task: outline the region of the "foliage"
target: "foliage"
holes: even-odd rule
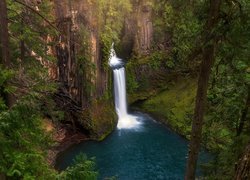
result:
[[[8,86],[6,82],[14,76],[14,72],[11,70],[4,69],[0,63],[0,95],[4,94],[5,93],[12,93],[14,88],[9,85]],[[4,110],[7,108],[4,101],[3,97],[0,96],[0,113],[3,109]]]
[[[105,97],[91,102],[91,108],[84,110],[81,123],[91,132],[92,136],[92,138],[98,140],[102,140],[109,134],[110,134],[115,127],[116,123],[117,123],[116,114],[114,110],[115,109],[113,105],[110,101],[110,99],[106,99]]]
[[[54,61],[55,59],[54,57],[44,52],[48,51],[47,47],[52,44],[50,44],[46,40],[49,33],[51,37],[56,34],[55,29],[50,26],[46,27],[43,19],[28,8],[25,7],[25,6],[11,0],[8,0],[8,17],[11,21],[9,28],[11,35],[12,60],[18,61],[22,60],[24,54],[26,60],[23,63],[38,57],[46,58],[48,60]],[[46,0],[39,5],[39,13],[48,20],[52,20],[52,16],[49,17],[52,5],[50,1]],[[34,56],[28,56],[32,51],[37,54]],[[20,49],[20,43],[25,43],[23,49]],[[34,9],[35,7],[28,3],[27,5]]]
[[[43,120],[40,107],[42,99],[41,94],[34,94],[32,93],[21,98],[18,103],[13,106],[10,110],[5,109],[0,112],[0,147],[1,145],[0,154],[0,172],[6,175],[10,179],[60,179],[71,179],[75,177],[85,177],[89,179],[96,179],[97,173],[92,170],[94,163],[92,160],[87,160],[85,156],[81,156],[76,159],[75,165],[60,174],[48,165],[46,157],[47,149],[53,144],[50,135],[43,129],[42,122]],[[0,106],[4,106],[1,103]]]
[[[24,97],[10,110],[1,111],[0,116],[0,135],[1,139],[0,143],[1,148],[0,153],[0,171],[13,179],[17,178],[30,179],[35,179],[39,177],[42,179],[45,177],[52,180],[55,176],[55,172],[51,169],[49,167],[46,161],[45,156],[44,150],[49,146],[51,142],[49,136],[45,134],[41,126],[42,120],[39,110],[38,104],[36,97],[32,96]]]
[[[155,35],[154,40],[157,47],[160,44],[164,44],[168,43],[170,47],[170,56],[172,60],[167,62],[168,66],[177,68],[193,68],[194,62],[188,62],[187,57],[192,51],[197,43],[196,42],[201,33],[202,22],[199,17],[196,16],[195,13],[190,6],[188,1],[184,2],[180,1],[155,1],[158,2],[154,4],[154,28],[156,32],[153,34]],[[198,10],[200,5],[196,4]],[[164,37],[172,37],[167,39]]]
[[[215,55],[216,61],[212,71],[211,80],[209,84],[208,101],[207,112],[205,118],[203,136],[203,144],[211,150],[215,155],[215,159],[210,166],[206,168],[208,177],[220,179],[232,177],[234,170],[234,163],[237,161],[249,138],[249,121],[245,121],[245,126],[240,136],[236,136],[241,119],[243,110],[246,105],[247,97],[249,93],[249,68],[250,50],[249,37],[250,28],[249,15],[250,3],[246,1],[236,2],[238,3],[222,1],[220,21],[216,27],[212,30],[211,38],[217,38],[219,45]],[[152,54],[146,57],[141,57],[137,62],[141,65],[146,63],[150,65],[152,63],[151,67],[158,71],[160,56],[154,53],[163,48],[162,45],[167,46],[168,57],[163,57],[161,62],[166,62],[167,66],[177,71],[182,71],[187,69],[190,71],[196,70],[199,64],[199,56],[202,51],[195,51],[200,48],[203,49],[209,42],[209,40],[203,44],[200,43],[204,35],[202,28],[204,25],[208,10],[208,5],[207,1],[192,1],[193,4],[179,0],[175,1],[166,1],[156,0],[154,4],[154,34],[155,48]],[[142,108],[153,113],[165,118],[168,124],[178,131],[188,137],[190,131],[189,124],[192,117],[192,110],[186,113],[182,113],[184,109],[192,105],[194,101],[189,101],[183,105],[180,109],[178,105],[187,98],[178,98],[182,93],[170,85],[169,89],[151,98],[143,103]],[[189,114],[189,120],[183,115],[184,114]],[[189,57],[196,57],[195,61]],[[178,112],[172,111],[179,108]],[[249,114],[245,118],[249,118]],[[150,78],[150,75],[145,76]],[[185,88],[184,91],[189,91]]]
[[[36,14],[24,6],[16,2],[8,1],[9,32],[11,37],[10,44],[11,59],[12,69],[4,69],[0,66],[0,127],[0,172],[9,179],[55,179],[57,172],[49,166],[46,157],[46,151],[51,146],[52,142],[50,134],[46,133],[42,126],[43,114],[42,106],[50,93],[54,92],[56,85],[49,79],[47,69],[41,65],[39,59],[44,58],[47,60],[53,60],[54,58],[47,54],[47,45],[45,38],[48,33],[53,34],[52,30],[48,28],[44,28],[44,21]],[[16,99],[16,103],[8,110],[3,99],[3,92],[13,93]],[[45,1],[39,6],[41,15],[48,18],[49,11],[51,10],[49,1]],[[36,53],[32,56],[32,51]]]
[[[164,123],[168,124],[172,129],[179,133],[188,138],[191,131],[190,124],[191,124],[194,104],[196,84],[196,80],[190,77],[185,78],[181,78],[181,77],[174,81],[176,82],[168,83],[167,90],[160,93],[146,101],[142,104],[142,108],[148,112],[152,113],[157,116],[164,119]]]
[[[79,154],[74,160],[73,164],[60,174],[57,178],[59,180],[71,180],[80,179],[93,180],[97,179],[98,175],[98,174],[95,170],[95,166],[94,159],[87,159],[86,155],[82,154]]]
[[[132,62],[128,62],[130,63],[126,64],[126,83],[127,91],[130,95],[131,94],[136,91],[139,86],[137,80],[136,82],[135,73],[134,64]]]
[[[248,143],[249,135],[247,128],[243,128],[243,131],[238,134],[240,124],[243,110],[245,108],[250,85],[249,71],[250,45],[248,40],[250,37],[249,31],[250,25],[249,20],[249,11],[250,3],[242,2],[240,8],[231,4],[223,4],[223,12],[228,16],[222,20],[223,22],[216,32],[227,31],[223,35],[223,40],[218,50],[216,62],[214,67],[210,84],[211,84],[208,96],[209,108],[207,119],[207,126],[214,130],[205,132],[206,137],[210,137],[214,133],[217,135],[215,141],[219,146],[214,149],[216,158],[211,166],[207,167],[208,174],[213,174],[213,178],[232,177],[234,172],[234,163],[237,162],[239,157],[247,143]],[[223,127],[225,131],[223,131],[218,127]],[[245,126],[250,126],[246,121]],[[249,114],[245,117],[249,119]]]
[[[95,79],[96,75],[95,75],[97,67],[95,65],[92,61],[93,57],[92,50],[91,41],[90,43],[91,38],[90,37],[90,33],[88,28],[82,25],[80,28],[79,35],[81,43],[79,43],[83,46],[81,46],[77,55],[77,65],[78,71],[77,71],[83,78],[84,83],[82,84],[84,87],[86,97],[87,96],[91,96],[91,92],[94,92],[95,84],[94,86],[93,82]]]

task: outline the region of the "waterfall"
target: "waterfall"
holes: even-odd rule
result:
[[[110,57],[109,62],[110,67],[113,69],[114,89],[115,104],[116,112],[118,116],[118,123],[117,125],[118,129],[127,128],[133,128],[137,127],[140,123],[137,121],[137,117],[132,115],[128,114],[127,109],[126,89],[126,77],[124,65],[126,64],[121,59],[117,57],[114,49],[112,44]]]
[[[115,105],[116,111],[119,117],[120,118],[121,118],[127,115],[127,110],[126,93],[125,76],[125,69],[126,68],[122,67],[121,68],[113,70],[114,78],[114,87],[115,101]]]

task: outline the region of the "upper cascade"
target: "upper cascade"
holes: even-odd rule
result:
[[[112,47],[111,48],[109,62],[109,66],[114,69],[118,69],[124,66],[125,63],[121,60],[123,59],[118,58],[114,49],[114,43],[112,43]]]

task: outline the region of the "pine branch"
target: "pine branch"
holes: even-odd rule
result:
[[[52,24],[53,23],[49,21],[49,20],[36,10],[28,5],[18,0],[12,0],[24,6],[36,14],[40,17],[46,22],[53,28],[57,31],[59,32],[58,28]]]
[[[53,24],[53,23],[49,21],[49,20],[36,10],[23,2],[22,2],[18,0],[12,0],[15,1],[17,3],[18,3],[26,7],[33,12],[43,19],[43,20],[49,24],[49,26],[50,26],[57,31],[60,35],[61,36],[62,34],[60,30],[54,25]],[[79,43],[73,40],[70,40],[70,41],[75,43],[76,45],[80,45]]]

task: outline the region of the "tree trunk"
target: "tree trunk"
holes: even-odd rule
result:
[[[1,24],[0,33],[1,46],[2,54],[2,62],[1,62],[4,66],[4,68],[9,69],[10,69],[10,64],[11,66],[10,59],[9,41],[8,26],[7,11],[7,7],[6,0],[1,0],[0,3],[0,26]],[[10,107],[13,105],[14,101],[13,95],[9,93],[5,93],[4,96],[4,97],[6,101],[7,106]]]
[[[23,39],[21,39],[20,42],[20,57],[22,64],[24,62],[25,54],[25,43]],[[22,12],[21,23],[22,29],[21,27],[21,32],[20,32],[22,36],[24,33],[24,29],[23,26],[24,28],[24,24],[25,18],[24,20],[25,14],[26,13]]]
[[[198,82],[198,87],[197,91],[196,100],[195,110],[193,122],[192,127],[191,139],[189,147],[189,153],[186,172],[186,180],[191,180],[195,179],[195,173],[198,156],[200,147],[202,132],[203,119],[204,115],[206,102],[208,85],[209,77],[214,60],[214,45],[209,45],[204,51],[203,56],[203,60],[201,66],[200,74]]]
[[[6,175],[2,173],[0,173],[0,180],[6,180]]]
[[[0,15],[1,33],[1,40],[2,58],[2,63],[7,67],[11,66],[10,65],[9,45],[9,41],[8,26],[7,11],[7,7],[6,0],[1,0],[0,3]]]
[[[250,144],[249,144],[246,149],[244,153],[240,159],[239,160],[237,164],[236,170],[234,178],[236,180],[249,180],[250,178]]]
[[[244,125],[246,121],[248,110],[248,108],[250,104],[250,100],[249,91],[248,93],[246,103],[245,108],[243,109],[240,121],[239,126],[237,130],[237,136],[238,136],[242,133],[244,126]]]
[[[195,174],[198,156],[202,137],[202,128],[205,109],[207,97],[207,93],[209,78],[214,61],[215,57],[214,55],[215,51],[216,40],[214,39],[207,44],[205,44],[202,55],[203,59],[201,65],[200,73],[199,76],[197,92],[196,97],[196,102],[193,121],[192,126],[191,139],[189,147],[189,152],[186,170],[185,180],[191,180],[195,179]],[[204,31],[204,42],[210,35],[213,29],[218,21],[219,12],[220,8],[220,0],[210,0],[210,9],[208,19]]]

